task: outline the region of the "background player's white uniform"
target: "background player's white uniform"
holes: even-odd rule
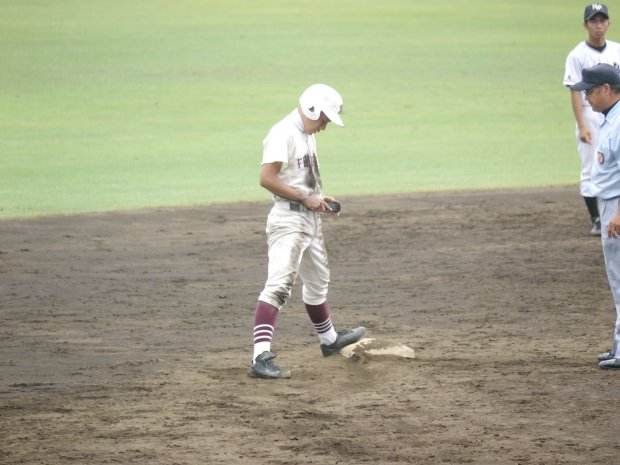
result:
[[[569,54],[566,60],[563,84],[569,88],[582,80],[582,70],[600,63],[611,64],[620,70],[620,44],[606,39],[606,47],[600,51],[588,45],[586,41],[579,43]],[[592,110],[584,95],[581,95],[584,121],[589,126],[592,136],[592,140],[590,144],[582,142],[579,137],[579,130],[576,124],[576,135],[577,145],[581,160],[580,192],[583,197],[593,197],[591,186],[591,173],[598,144],[598,135],[600,126],[603,120],[603,115]]]

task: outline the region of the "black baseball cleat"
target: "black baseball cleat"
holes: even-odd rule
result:
[[[357,342],[364,334],[367,329],[363,327],[359,327],[352,330],[344,330],[338,331],[336,341],[333,343],[328,345],[326,344],[321,344],[320,346],[324,357],[327,357],[337,353],[344,347],[351,344]]]
[[[250,375],[257,378],[270,379],[287,379],[291,377],[291,373],[290,370],[280,368],[280,367],[273,363],[273,360],[276,356],[276,354],[266,351],[256,357],[255,361],[251,366],[250,371]]]
[[[594,236],[601,236],[601,224],[600,220],[597,219],[592,222],[592,228],[590,232],[591,235]]]

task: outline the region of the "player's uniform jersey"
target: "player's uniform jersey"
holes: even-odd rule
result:
[[[579,43],[568,55],[566,60],[563,84],[568,87],[574,85],[582,80],[582,69],[594,66],[601,63],[606,63],[612,65],[620,72],[620,43],[607,40],[605,48],[600,51],[588,45],[586,41]],[[590,106],[589,102],[582,95],[582,106]]]
[[[314,134],[308,136],[304,131],[303,120],[296,109],[280,121],[274,125],[263,142],[263,155],[262,164],[281,162],[282,166],[279,175],[282,181],[306,196],[321,195],[321,185],[318,160],[316,153],[316,140]],[[273,195],[274,201],[282,200],[279,196]]]

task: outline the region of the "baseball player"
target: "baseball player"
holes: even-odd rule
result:
[[[274,205],[268,216],[266,229],[268,246],[268,277],[264,288],[259,297],[255,312],[253,336],[254,348],[250,373],[254,377],[269,379],[290,378],[291,372],[274,364],[275,354],[271,352],[271,344],[278,316],[290,297],[292,288],[298,275],[302,281],[302,298],[309,317],[318,335],[322,352],[325,357],[338,353],[341,348],[359,340],[366,330],[362,327],[337,332],[332,323],[327,297],[330,274],[326,249],[321,228],[321,214],[339,211],[339,205],[334,198],[323,195],[317,155],[315,134],[325,129],[329,122],[344,127],[341,117],[343,102],[339,92],[324,84],[315,84],[305,90],[299,100],[299,106],[271,128],[263,143],[263,156],[260,174],[260,185],[272,193]]]
[[[588,31],[588,38],[576,46],[569,54],[566,60],[563,84],[569,88],[582,80],[582,69],[601,63],[607,63],[616,66],[620,66],[620,44],[605,39],[605,35],[609,27],[608,7],[600,3],[593,3],[585,6],[583,27]],[[601,234],[601,227],[596,197],[592,193],[590,175],[595,156],[596,147],[598,143],[598,131],[603,118],[601,114],[593,112],[589,103],[580,92],[571,89],[571,103],[576,122],[576,132],[577,146],[581,160],[580,193],[584,198],[592,223],[591,234],[596,236]]]
[[[574,91],[583,91],[593,110],[600,113],[604,116],[599,135],[599,143],[592,171],[591,182],[591,193],[598,197],[601,215],[602,233],[602,243],[606,270],[616,310],[616,322],[610,351],[599,354],[598,358],[600,369],[620,369],[620,191],[620,103],[620,76],[616,67],[606,64],[600,64],[583,70],[582,81],[572,86]]]

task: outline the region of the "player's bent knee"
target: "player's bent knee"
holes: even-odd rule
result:
[[[280,310],[287,304],[291,294],[291,290],[281,289],[276,289],[274,290],[264,290],[259,296],[259,300],[263,301],[272,305]]]

